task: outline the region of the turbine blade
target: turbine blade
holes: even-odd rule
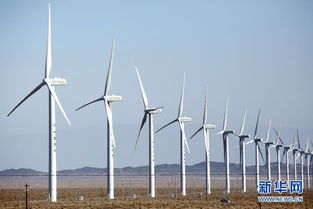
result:
[[[141,90],[143,101],[145,109],[146,108],[148,108],[148,100],[143,86],[138,70],[136,66],[135,67],[135,68],[139,82]]]
[[[281,129],[281,125],[280,125],[277,136],[275,144],[278,145],[279,140],[280,136]]]
[[[49,90],[52,96],[60,109],[68,124],[71,125],[71,124],[61,104],[58,98],[56,92],[55,94],[54,88],[51,87],[49,83],[46,83]]]
[[[15,110],[16,109],[28,98],[36,92],[43,86],[45,85],[45,82],[44,81],[41,83],[34,89],[21,101],[15,106],[7,116],[7,117],[11,115],[11,112],[12,114]]]
[[[208,89],[208,85],[206,88],[205,100],[204,105],[203,121],[203,125],[205,125],[207,121],[207,99]]]
[[[297,128],[297,138],[298,144],[298,148],[301,149],[299,137],[299,132]]]
[[[105,86],[104,95],[107,95],[109,91],[111,84],[112,69],[113,59],[114,51],[115,43],[115,39],[113,39],[112,47],[111,52],[109,63],[108,73],[107,75],[106,82]]]
[[[221,131],[217,133],[214,134],[216,135],[220,135],[224,133],[224,130]]]
[[[306,145],[305,152],[308,152],[309,148],[309,141],[310,137],[309,139],[308,137]]]
[[[228,107],[228,103],[229,99],[227,96],[227,100],[225,110],[223,122],[223,130],[226,130],[227,125],[227,121]]]
[[[269,125],[266,138],[266,142],[268,142],[269,138],[270,131],[271,127],[272,119],[270,119],[269,124]]]
[[[204,128],[202,127],[201,127],[189,138],[191,139]]]
[[[88,103],[76,109],[75,111],[77,111],[83,108],[84,108],[84,107],[96,102],[103,100],[102,96],[101,98],[99,98]]]
[[[232,134],[238,137],[240,137],[240,135],[234,132]]]
[[[251,140],[245,143],[245,145],[252,143],[254,140],[254,139]]]
[[[50,8],[50,4],[49,2],[48,11],[48,31],[47,48],[46,54],[45,67],[45,77],[46,79],[49,78],[50,73],[52,65],[51,47],[51,15]]]
[[[261,150],[259,144],[258,146],[259,152],[264,163],[265,163],[265,161]]]
[[[247,113],[247,109],[245,109],[244,117],[243,120],[240,131],[240,135],[244,134],[243,133],[244,128],[245,124],[246,116]]]
[[[181,92],[180,102],[179,106],[178,117],[180,117],[182,115],[183,109],[184,92],[185,82],[185,74],[184,72],[183,78],[183,82]]]
[[[284,144],[284,143],[282,139],[281,138],[280,136],[279,139],[281,142],[283,146]],[[274,127],[274,130],[277,136],[278,136],[278,133],[276,129]],[[289,145],[287,146],[291,146],[293,145]]]
[[[184,131],[184,126],[183,122],[179,122],[179,126],[181,130],[183,137],[182,135],[183,139],[183,140],[186,146],[188,152],[190,155],[190,151],[186,137],[185,130]]]
[[[176,119],[172,121],[162,127],[158,129],[155,133],[157,133],[166,127],[179,120],[177,119]]]
[[[285,148],[282,154],[281,161],[283,161],[284,156],[286,152],[286,150]]]
[[[113,146],[114,147],[116,147],[115,138],[114,139],[113,124],[112,111],[109,105],[109,103],[106,98],[104,102],[105,103],[105,107],[106,111],[109,124],[110,134],[110,140],[112,140]]]
[[[137,136],[136,145],[135,143],[134,153],[136,149],[139,141],[140,136],[142,132],[142,131],[147,119],[147,115],[149,114],[145,113],[143,117],[143,120],[142,120],[138,135]]]
[[[254,138],[253,136],[254,140],[256,138],[258,126],[260,114],[260,107],[259,109],[257,118],[256,125],[254,134]]]
[[[300,153],[296,153],[298,154],[296,157],[296,162],[300,156]]]

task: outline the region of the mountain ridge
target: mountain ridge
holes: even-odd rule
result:
[[[85,167],[74,169],[66,169],[58,171],[58,175],[106,175],[108,169],[104,168],[91,167],[85,166]],[[18,176],[47,175],[47,172],[37,171],[32,169],[24,168],[20,168],[16,169],[7,169],[0,171],[0,176]],[[116,175],[144,175],[148,174],[149,165],[144,166],[132,167],[115,168],[114,171]],[[155,166],[156,173],[160,175],[165,174],[180,174],[180,164],[159,164]],[[186,174],[204,174],[205,170],[206,162],[201,162],[191,165],[186,165]],[[210,163],[211,171],[211,175],[224,174],[225,172],[225,166],[223,162],[216,162],[214,161]],[[241,169],[239,164],[234,163],[230,163],[230,173],[236,175],[241,174]],[[246,175],[253,175],[255,172],[255,166],[251,165],[246,167]],[[271,174],[273,175],[277,174],[277,163],[272,161],[271,166]],[[267,171],[266,165],[262,165],[260,168],[260,175],[266,175]],[[286,167],[284,163],[281,163],[281,175],[285,174],[285,169]],[[293,165],[289,165],[291,173],[293,169]],[[299,164],[297,164],[297,168],[301,169]]]

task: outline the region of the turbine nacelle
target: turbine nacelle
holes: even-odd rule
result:
[[[278,149],[281,147],[283,147],[283,145],[276,145],[274,146]]]
[[[239,137],[243,139],[248,138],[251,136],[249,135],[239,135]]]
[[[225,130],[224,129],[223,134],[233,134],[234,132],[234,130]]]
[[[268,145],[272,145],[274,143],[272,142],[265,142],[264,144]]]
[[[107,100],[109,102],[117,102],[122,101],[122,96],[116,95],[106,95],[108,96],[103,96],[103,99]]]
[[[144,113],[154,114],[158,114],[162,112],[162,108],[148,108],[144,110],[146,112]]]
[[[261,142],[263,140],[259,138],[255,138],[254,141],[255,142]]]
[[[212,129],[216,128],[216,125],[208,124],[203,125],[203,128],[206,129]]]
[[[181,118],[180,116],[177,120],[181,122],[191,122],[192,120],[192,118],[191,117],[183,116]]]
[[[55,78],[44,79],[45,82],[50,84],[52,86],[61,86],[66,85],[66,79],[59,77],[53,77]]]

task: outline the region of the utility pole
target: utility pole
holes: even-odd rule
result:
[[[24,208],[28,209],[28,187],[31,186],[26,183],[24,186],[25,186],[25,201],[26,207]]]

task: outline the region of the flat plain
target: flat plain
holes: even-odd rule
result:
[[[253,185],[253,178],[248,179],[249,191],[243,194],[240,190],[240,178],[232,178],[231,193],[226,195],[223,191],[224,183],[224,178],[216,178],[212,179],[212,194],[205,196],[204,178],[197,176],[189,176],[187,187],[187,197],[180,196],[179,187],[179,176],[168,176],[157,179],[157,197],[152,199],[147,196],[147,177],[130,177],[116,178],[115,199],[109,201],[106,197],[106,190],[105,177],[92,177],[62,177],[58,178],[58,202],[51,203],[47,201],[48,194],[47,187],[47,177],[4,177],[0,178],[0,209],[25,208],[25,195],[24,182],[30,184],[30,188],[28,192],[28,208],[53,209],[51,208],[76,209],[132,208],[138,208],[142,209],[149,208],[166,208],[170,209],[181,208],[245,208],[249,209],[260,208],[275,208],[280,209],[293,207],[293,209],[300,208],[313,209],[313,189],[305,189],[302,195],[297,194],[292,196],[303,196],[303,202],[295,203],[258,203],[258,196]],[[289,192],[281,194],[272,193],[271,196],[291,196]],[[230,202],[224,202],[220,200],[227,200]]]

